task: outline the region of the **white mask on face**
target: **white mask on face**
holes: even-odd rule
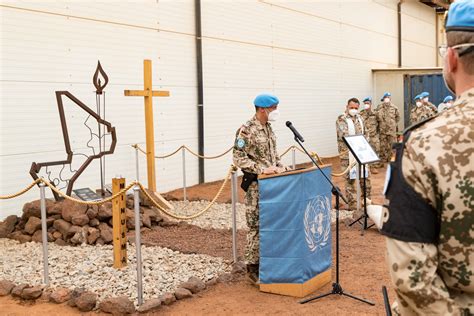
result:
[[[280,115],[280,113],[278,109],[276,109],[274,110],[268,114],[268,121],[272,122],[277,121]]]
[[[418,106],[419,108],[422,104],[422,102],[418,101],[416,103],[417,108]]]
[[[365,103],[364,106],[364,108],[365,110],[370,109],[370,104]]]
[[[383,102],[386,103],[390,103],[390,98],[384,98]]]
[[[355,116],[359,113],[358,109],[351,109],[349,110],[348,111],[349,115],[354,116]]]
[[[424,99],[423,97],[423,102],[427,103],[429,100],[428,96],[427,98],[426,96]]]

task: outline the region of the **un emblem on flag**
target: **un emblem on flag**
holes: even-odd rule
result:
[[[330,213],[330,203],[328,197],[318,196],[316,198],[308,202],[305,210],[304,219],[305,236],[307,244],[311,252],[314,252],[324,247],[328,244],[330,233],[331,218]]]

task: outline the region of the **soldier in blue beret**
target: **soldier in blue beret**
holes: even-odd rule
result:
[[[255,284],[259,282],[259,208],[258,204],[259,198],[259,194],[257,178],[259,174],[270,174],[279,173],[290,169],[282,164],[276,148],[276,137],[270,122],[276,121],[279,116],[279,98],[272,94],[265,93],[259,95],[254,99],[255,115],[240,128],[238,129],[233,150],[233,161],[235,165],[243,171],[244,175],[241,187],[246,191],[245,197],[247,225],[249,230],[247,234],[247,242],[245,250],[245,260],[247,267],[247,274],[251,282]]]
[[[444,58],[443,76],[448,87],[457,97],[454,107],[407,129],[404,134],[403,143],[397,144],[396,160],[392,163],[385,196],[390,201],[388,209],[384,209],[384,221],[381,231],[386,237],[388,265],[397,300],[393,305],[394,313],[404,315],[474,315],[474,116],[474,0],[457,0],[451,4],[447,15],[446,28],[447,46],[440,46],[440,55]]]

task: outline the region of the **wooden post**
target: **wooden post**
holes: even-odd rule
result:
[[[126,194],[124,193],[112,201],[113,220],[113,240],[114,268],[121,268],[127,265],[126,234]],[[125,178],[112,178],[112,193],[115,194],[121,190],[125,188]]]
[[[153,96],[162,97],[169,97],[169,91],[152,91],[152,64],[151,60],[144,60],[144,90],[124,90],[124,96],[144,96],[145,112],[146,144],[148,189],[153,192],[157,192],[156,187],[155,160],[154,131],[153,120]]]

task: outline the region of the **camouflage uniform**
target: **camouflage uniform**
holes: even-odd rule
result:
[[[413,107],[410,113],[410,125],[412,125],[427,119],[437,114],[436,110],[433,110],[433,109],[430,105],[426,104],[422,104],[422,105]]]
[[[432,215],[439,220],[439,239],[437,243],[408,242],[392,238],[386,238],[391,278],[396,290],[399,312],[403,315],[423,314],[428,315],[474,315],[474,193],[473,189],[474,177],[474,87],[460,96],[451,110],[440,113],[437,117],[414,128],[406,143],[402,158],[402,172],[407,184],[419,195],[420,199],[439,213]],[[397,215],[388,213],[388,218]],[[415,213],[418,209],[408,210]]]
[[[395,105],[390,102],[389,104],[382,103],[377,106],[376,113],[377,119],[379,123],[379,137],[380,147],[379,156],[382,162],[386,163],[390,161],[392,154],[392,145],[397,139],[398,124],[400,117],[398,109]]]
[[[338,116],[336,123],[337,137],[338,149],[341,162],[341,167],[342,171],[346,170],[349,165],[349,151],[342,137],[350,135],[346,119],[350,119],[353,121],[355,129],[355,134],[362,134],[364,127],[360,125],[360,123],[357,117],[353,117],[346,113],[345,113]],[[347,197],[349,204],[349,210],[353,211],[357,211],[357,198],[356,179],[350,179],[349,173],[346,174],[345,191],[345,196]],[[363,178],[360,179],[361,199],[361,209],[358,214],[354,214],[354,219],[359,218],[363,214],[362,210],[363,196]],[[366,196],[369,200],[371,197],[371,185],[370,176],[366,180]],[[367,137],[367,131],[364,131],[365,136]]]
[[[379,126],[376,113],[370,109],[365,109],[367,110],[362,110],[360,114],[363,120],[365,129],[365,133],[368,137],[369,142],[370,144],[377,153],[379,152],[379,145],[380,147],[379,138]]]
[[[238,130],[233,151],[233,162],[239,168],[247,172],[257,174],[262,174],[264,169],[272,166],[283,167],[276,149],[276,138],[270,123],[262,125],[255,115],[252,119],[247,122]],[[258,182],[253,182],[248,189],[245,196],[246,212],[246,219],[249,230],[247,236],[247,243],[245,251],[245,259],[248,264],[259,264],[259,199]]]

